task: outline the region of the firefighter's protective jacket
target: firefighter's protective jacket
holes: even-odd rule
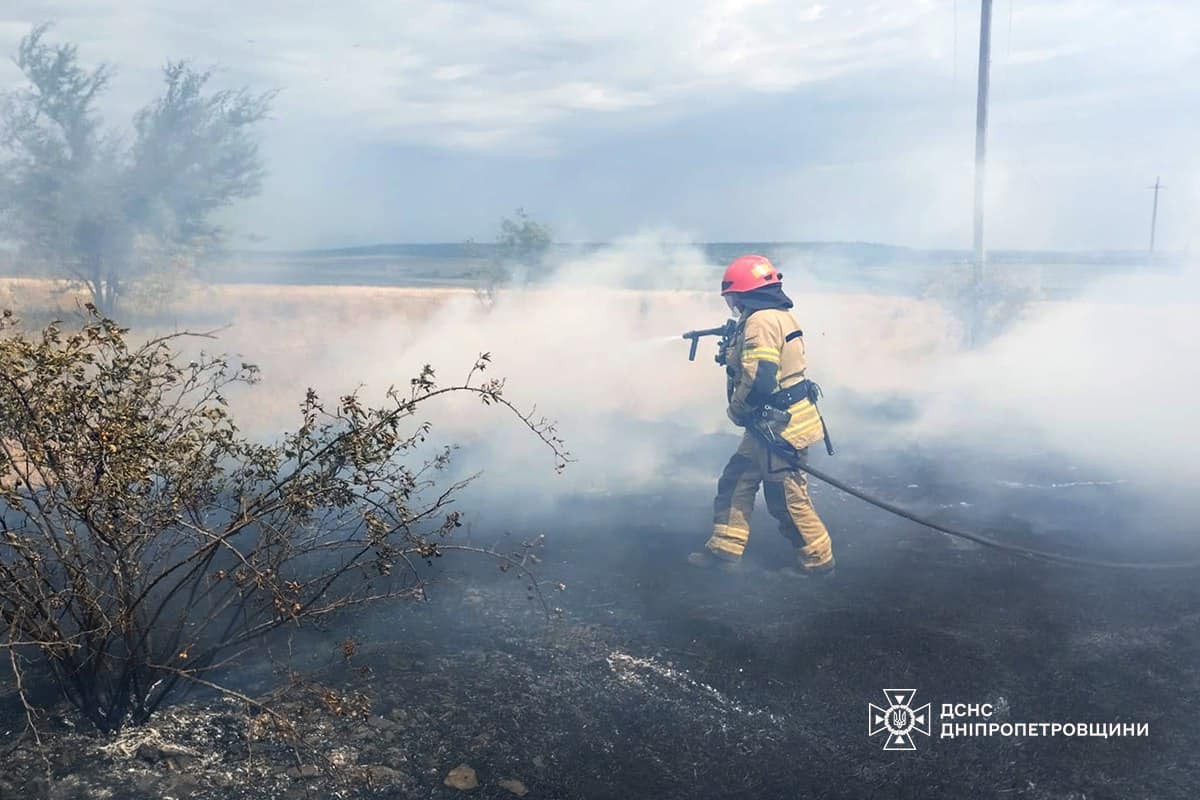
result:
[[[792,314],[784,308],[765,308],[744,314],[726,353],[729,398],[728,415],[734,423],[744,427],[750,424],[755,417],[781,390],[788,389],[804,381],[807,364],[802,331]],[[807,397],[787,405],[785,410],[792,416],[780,435],[797,451],[824,438],[824,426],[814,403]]]

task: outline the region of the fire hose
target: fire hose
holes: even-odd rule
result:
[[[1138,569],[1159,570],[1200,568],[1200,558],[1166,562],[1132,562],[1087,558],[1056,553],[1004,542],[975,533],[942,524],[916,514],[904,508],[869,494],[803,462],[788,458],[792,465],[815,478],[837,489],[883,510],[944,534],[970,541],[988,548],[1058,564],[1115,569]],[[706,336],[720,336],[716,363],[723,366],[726,345],[733,340],[737,328],[735,320],[728,320],[724,325],[710,329],[691,331],[683,334],[683,338],[690,341],[689,360],[694,360],[699,339]],[[764,444],[773,450],[778,444],[774,437],[763,437]],[[825,446],[833,453],[827,437]]]
[[[1095,559],[1065,555],[1003,542],[975,533],[941,524],[920,516],[901,507],[867,493],[807,464],[799,464],[798,468],[819,480],[839,490],[888,512],[942,533],[970,541],[989,548],[1055,563],[1070,565],[1118,569],[1191,569],[1200,568],[1200,559],[1165,562],[1131,562]]]

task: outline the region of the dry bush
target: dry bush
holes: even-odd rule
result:
[[[463,482],[444,484],[438,477],[449,461],[449,449],[420,457],[431,428],[414,417],[421,405],[442,395],[465,392],[515,415],[552,450],[559,470],[568,458],[551,424],[522,413],[504,399],[501,380],[476,381],[491,359],[484,353],[463,382],[439,388],[428,365],[404,391],[392,388],[384,405],[370,408],[352,393],[327,406],[311,389],[301,404],[297,429],[270,443],[242,436],[227,410],[225,393],[231,386],[257,382],[257,367],[210,355],[182,364],[175,348],[183,334],[168,335],[134,346],[126,331],[91,308],[77,328],[51,324],[39,335],[27,333],[7,311],[0,322],[0,649],[8,652],[19,688],[26,658],[41,657],[65,697],[102,731],[142,722],[188,684],[220,688],[220,671],[267,634],[284,626],[314,624],[348,609],[422,592],[417,564],[451,551],[477,550],[448,539],[461,517],[449,507]],[[488,553],[523,570],[528,552]]]
[[[979,287],[975,285],[972,266],[961,266],[942,273],[925,287],[925,296],[940,302],[959,324],[964,340],[971,346],[983,345],[1008,330],[1011,325],[1019,320],[1030,304],[1041,298],[1038,289],[1011,277],[996,268]]]

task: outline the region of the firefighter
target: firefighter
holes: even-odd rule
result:
[[[806,361],[802,332],[790,310],[794,304],[782,290],[782,276],[764,256],[748,255],[735,259],[725,271],[721,291],[731,309],[739,314],[737,328],[724,353],[727,375],[728,415],[733,423],[746,431],[720,477],[714,505],[714,530],[703,551],[689,554],[688,563],[700,567],[738,564],[748,540],[751,514],[760,483],[771,515],[777,520],[781,532],[795,548],[798,575],[831,577],[835,564],[829,534],[811,502],[804,473],[797,468],[806,459],[808,445],[828,439],[815,400],[820,390],[805,377]]]

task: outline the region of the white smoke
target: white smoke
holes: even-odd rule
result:
[[[1082,297],[1071,301],[1039,304],[1005,334],[980,351],[956,353],[928,370],[929,384],[922,391],[925,412],[914,434],[926,437],[951,437],[998,450],[1052,451],[1110,471],[1117,465],[1143,486],[1190,490],[1200,476],[1200,429],[1193,401],[1200,389],[1200,271],[1192,268],[1176,272],[1126,274],[1100,281]]]
[[[223,344],[262,364],[266,385],[246,394],[241,412],[257,429],[279,429],[292,425],[292,409],[309,384],[329,398],[362,384],[368,398],[379,399],[390,384],[402,386],[426,364],[435,366],[441,384],[461,380],[480,353],[490,352],[494,374],[506,378],[506,396],[521,408],[555,420],[576,461],[560,479],[552,475],[550,454],[514,419],[464,396],[424,407],[421,415],[435,423],[435,439],[468,447],[464,471],[482,470],[488,487],[544,496],[580,491],[643,491],[681,483],[711,485],[724,454],[711,463],[680,458],[708,435],[739,433],[725,418],[724,374],[713,362],[716,340],[702,339],[695,362],[689,362],[683,331],[720,325],[730,314],[717,290],[722,266],[708,263],[699,248],[669,244],[681,237],[658,233],[630,238],[559,265],[550,281],[532,288],[504,290],[490,307],[469,291],[288,289],[239,306]],[[830,412],[837,415],[845,390],[861,394],[905,392],[922,380],[915,365],[939,363],[953,345],[948,320],[937,304],[906,298],[829,291],[804,272],[789,269],[784,280],[806,334],[811,375],[827,388]]]
[[[308,384],[330,397],[362,384],[367,398],[379,399],[390,384],[402,386],[427,363],[435,366],[442,384],[460,380],[482,351],[492,354],[491,375],[506,377],[506,396],[520,407],[558,421],[560,432],[577,461],[560,477],[553,476],[551,455],[514,418],[467,397],[451,398],[423,408],[421,417],[435,423],[435,441],[463,444],[462,471],[482,471],[487,492],[553,500],[578,492],[649,492],[680,484],[711,486],[737,431],[724,417],[724,375],[712,362],[716,340],[702,340],[695,363],[688,362],[683,330],[717,326],[729,315],[717,291],[721,266],[708,263],[699,249],[666,244],[677,236],[645,234],[562,263],[549,283],[504,291],[490,308],[469,290],[286,289],[239,308],[222,344],[262,363],[267,385],[245,395],[244,416],[258,427],[277,430],[294,424],[292,411]],[[977,352],[960,349],[950,316],[935,301],[838,290],[785,263],[780,265],[807,343],[810,374],[827,392],[823,407],[848,459],[899,456],[916,440],[929,452],[967,445],[981,452],[1063,460],[1064,475],[1101,480],[1137,474],[1136,488],[1187,487],[1195,480],[1198,427],[1189,408],[1199,384],[1196,324],[1198,273],[1130,275],[1101,282],[1082,299],[1036,304],[1002,336]],[[871,419],[871,402],[900,398],[919,411],[915,420]],[[715,433],[729,436],[728,443],[697,459],[692,453]],[[965,481],[990,482],[996,476],[959,476]]]

